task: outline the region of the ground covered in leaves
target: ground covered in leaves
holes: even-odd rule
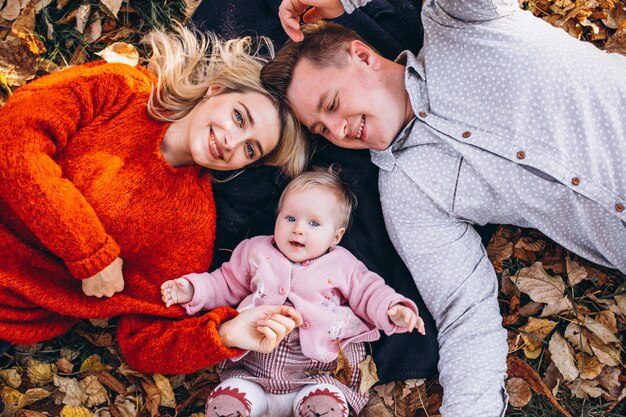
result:
[[[623,275],[594,265],[574,256],[536,231],[501,225],[487,249],[501,283],[500,303],[510,350],[506,386],[511,401],[506,416],[626,416],[626,375],[623,350],[626,324],[626,286]],[[84,321],[67,335],[42,344],[12,347],[0,360],[1,416],[33,417],[44,416],[124,416],[202,416],[205,397],[217,383],[217,376],[211,367],[191,375],[148,375],[133,371],[124,362],[115,341],[115,320]],[[0,106],[9,97],[14,89],[41,75],[98,58],[96,54],[114,42],[126,42],[137,47],[140,37],[153,27],[166,27],[174,20],[183,21],[198,1],[64,0],[0,0]],[[626,0],[520,0],[520,6],[572,35],[611,52],[626,53]],[[405,416],[438,416],[443,391],[435,379],[402,381],[371,387],[372,399],[361,415],[368,417]],[[376,381],[375,368],[368,362],[361,366],[368,386]],[[346,370],[337,368],[337,376]]]

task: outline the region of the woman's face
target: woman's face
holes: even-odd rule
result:
[[[278,112],[273,103],[264,95],[252,92],[248,93],[227,93],[221,94],[213,88],[211,94],[194,108],[189,116],[188,130],[189,148],[194,162],[200,166],[215,170],[232,170],[244,167],[258,160],[272,151],[278,143],[280,131],[280,125]]]

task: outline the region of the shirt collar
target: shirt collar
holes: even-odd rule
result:
[[[419,107],[419,86],[414,84],[424,79],[424,68],[420,58],[415,56],[412,52],[407,50],[403,52],[396,58],[395,62],[405,65],[405,87],[409,93],[411,104],[414,110]],[[395,165],[395,157],[394,152],[401,151],[410,135],[411,131],[416,119],[415,118],[405,126],[391,143],[389,147],[381,151],[370,149],[371,161],[380,168],[386,171],[392,171]]]

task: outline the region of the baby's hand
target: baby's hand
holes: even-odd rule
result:
[[[165,281],[161,286],[162,301],[169,307],[174,304],[188,303],[192,300],[194,293],[194,289],[191,283],[183,277],[172,280]]]
[[[387,312],[387,314],[392,322],[399,327],[406,328],[410,333],[415,328],[417,328],[418,332],[423,335],[425,334],[425,328],[423,320],[417,315],[409,308],[401,304],[396,304],[390,308]]]

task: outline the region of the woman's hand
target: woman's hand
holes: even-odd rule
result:
[[[82,289],[85,295],[90,296],[94,296],[99,298],[103,297],[111,297],[117,292],[121,292],[124,288],[124,279],[122,273],[122,259],[118,257],[110,264],[102,270],[91,277],[82,280]]]
[[[280,5],[278,13],[284,30],[290,38],[296,42],[302,41],[304,36],[300,28],[300,16],[306,24],[312,22],[325,18],[334,18],[342,15],[345,11],[343,6],[339,0],[283,0]],[[307,11],[310,6],[312,8]]]
[[[218,329],[218,333],[225,346],[264,353],[269,353],[296,327],[300,326],[303,321],[302,316],[293,308],[281,305],[277,306],[265,305],[242,311],[238,316],[221,324]]]

